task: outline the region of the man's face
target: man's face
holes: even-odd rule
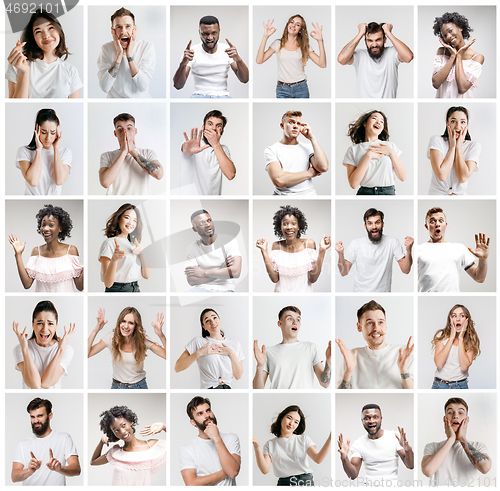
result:
[[[290,139],[296,138],[300,135],[301,125],[301,116],[292,116],[280,124],[280,126],[283,130],[284,136]]]
[[[202,24],[199,27],[199,33],[204,49],[209,52],[213,51],[216,47],[219,40],[220,29],[218,24],[212,24],[208,25]]]
[[[387,328],[385,314],[380,310],[371,310],[364,312],[357,324],[358,331],[362,333],[363,337],[368,345],[370,349],[379,349],[385,346],[385,339]]]
[[[431,215],[428,217],[425,226],[429,233],[430,238],[433,243],[437,243],[444,242],[445,238],[445,233],[447,226],[446,218],[444,213],[440,212]]]
[[[42,407],[36,409],[29,412],[30,416],[32,429],[33,433],[37,436],[41,436],[45,434],[50,424],[50,420],[52,417],[52,413],[47,415],[46,409],[43,405]]]
[[[365,228],[367,232],[369,240],[375,243],[377,243],[381,241],[383,233],[383,229],[384,223],[379,215],[375,215],[377,216],[368,217],[365,222]]]
[[[133,19],[129,16],[124,16],[120,17],[117,17],[113,20],[112,27],[123,49],[126,50],[129,45],[132,38],[136,31],[136,27]]]
[[[291,337],[297,337],[301,326],[301,315],[297,312],[289,311],[285,311],[282,315],[281,319],[278,321],[278,325],[281,329],[284,336]]]
[[[362,412],[362,422],[365,429],[370,437],[376,437],[381,428],[382,420],[381,412],[377,409],[367,409]]]
[[[137,134],[137,130],[133,121],[129,120],[127,121],[118,121],[115,125],[114,135],[118,138],[119,135],[126,135],[130,141],[135,141],[135,135]]]
[[[201,431],[205,431],[207,425],[210,421],[217,426],[217,420],[210,407],[208,403],[198,405],[192,413],[191,424],[198,427]]]
[[[221,137],[223,133],[224,129],[223,128],[223,120],[219,118],[212,116],[205,121],[204,125],[204,129],[210,129],[216,132]],[[203,138],[206,141],[205,135]]]
[[[384,43],[386,39],[382,30],[375,33],[366,34],[365,41],[367,48],[369,54],[372,59],[379,59],[383,54],[385,48]]]
[[[205,238],[211,238],[215,233],[215,225],[213,224],[211,216],[208,214],[204,213],[195,217],[192,222],[193,227],[192,227],[194,231],[198,233],[200,237]]]
[[[457,433],[461,423],[467,416],[467,410],[463,404],[457,403],[453,403],[448,405],[445,411],[445,417],[449,420],[453,430]]]

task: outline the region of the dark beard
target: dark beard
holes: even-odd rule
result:
[[[205,41],[206,40],[202,39],[202,43],[205,48],[205,49],[210,51],[216,48],[216,47],[218,43],[219,39],[218,37],[215,41],[215,42],[212,47],[209,47]]]
[[[42,436],[47,430],[48,429],[50,420],[47,417],[47,419],[44,423],[43,422],[39,428],[35,428],[35,424],[31,423],[32,428],[32,432],[37,436]]]
[[[383,227],[381,227],[380,232],[380,234],[378,239],[374,239],[370,231],[368,229],[367,231],[368,237],[370,241],[374,243],[378,243],[382,240],[383,232]]]
[[[385,50],[385,45],[382,45],[379,50],[379,51],[375,56],[369,48],[368,51],[368,52],[370,56],[373,60],[379,60],[382,56]]]
[[[371,436],[375,435],[379,432],[381,427],[381,423],[377,425],[376,428],[377,431],[376,431],[372,433],[368,427],[365,427],[365,429],[367,432],[369,436]]]
[[[208,426],[204,423],[198,423],[195,419],[195,422],[197,426],[201,431],[205,431],[205,430],[207,427]],[[215,416],[214,416],[212,420],[212,418],[208,418],[216,425],[217,425],[217,420]]]

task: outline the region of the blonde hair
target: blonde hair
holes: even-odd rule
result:
[[[310,47],[309,44],[309,37],[306,22],[304,18],[301,15],[297,14],[289,18],[284,29],[283,35],[280,40],[280,46],[279,51],[283,48],[288,39],[288,26],[293,19],[299,17],[302,21],[302,23],[300,31],[297,36],[297,42],[301,51],[302,57],[302,64],[304,67],[307,63],[309,56]]]
[[[133,314],[135,323],[135,328],[132,336],[134,347],[134,356],[137,369],[140,369],[141,365],[144,361],[147,355],[146,340],[146,336],[140,313],[133,307],[126,307],[119,314],[113,334],[111,353],[112,351],[113,364],[123,364],[122,349],[125,339],[120,330],[120,326],[127,314]]]

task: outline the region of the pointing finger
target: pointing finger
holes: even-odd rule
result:
[[[234,48],[234,46],[227,38],[225,39],[228,45],[232,48]]]
[[[192,40],[190,40],[188,44],[186,49],[189,50],[191,49]]]

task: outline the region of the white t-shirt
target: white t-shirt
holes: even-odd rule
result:
[[[349,453],[349,458],[358,457],[362,459],[365,470],[365,475],[367,479],[386,480],[398,480],[398,466],[399,456],[398,451],[403,449],[395,436],[396,432],[389,430],[384,430],[383,436],[377,439],[370,439],[367,434],[359,438],[352,443]]]
[[[355,51],[353,57],[353,66],[355,67],[357,75],[356,86],[356,98],[396,98],[398,85],[398,67],[400,63],[396,49],[392,46],[387,46],[384,51],[383,55],[377,60],[372,59],[366,49],[360,49]]]
[[[182,157],[181,164],[180,187],[188,187],[183,194],[198,195],[221,195],[222,183],[222,172],[214,150],[211,146],[201,152],[188,157],[181,152]],[[231,159],[229,148],[225,145],[221,145],[224,152],[229,159]]]
[[[294,51],[289,51],[284,48],[280,50],[280,40],[276,39],[269,47],[274,50],[277,57],[278,75],[278,81],[289,83],[296,83],[307,79],[302,61],[302,53],[300,48]]]
[[[130,353],[121,351],[122,361],[117,360],[116,364],[113,363],[113,378],[119,382],[131,384],[137,383],[146,377],[146,372],[144,369],[144,362],[142,362],[138,369],[135,358],[135,351]],[[101,339],[112,354],[112,348],[113,332],[106,335]],[[146,350],[150,349],[153,344],[147,337],[145,340]]]
[[[307,450],[315,444],[310,437],[304,434],[300,435],[293,434],[288,438],[280,437],[276,437],[266,442],[263,448],[263,454],[271,456],[273,471],[276,477],[280,478],[303,474],[312,472],[307,454]]]
[[[118,259],[116,269],[115,282],[122,283],[128,283],[138,281],[141,276],[141,263],[139,257],[131,252],[136,247],[128,239],[117,237],[107,238],[102,244],[98,256],[98,261],[102,256],[111,259],[116,248],[115,239],[117,240],[121,249],[125,251],[125,255],[123,259]],[[103,277],[102,266],[101,266],[100,271],[101,281],[104,281]]]
[[[128,152],[117,176],[113,182],[106,190],[106,195],[147,195],[151,194],[149,189],[150,179],[153,179],[134,159]],[[118,158],[121,152],[119,148],[118,150],[109,151],[102,154],[100,160],[100,169],[105,168],[109,168]],[[150,161],[159,160],[157,156],[153,150],[135,148],[139,155]]]
[[[451,195],[449,194],[463,195],[467,194],[468,181],[460,184],[456,171],[455,165],[453,165],[448,175],[444,181],[440,181],[432,171],[431,181],[428,194],[433,195]],[[479,160],[481,152],[481,145],[477,142],[465,140],[462,146],[463,154],[465,161],[473,161],[477,164],[474,172],[477,172],[479,168]],[[430,159],[430,150],[433,149],[439,151],[444,159],[448,152],[449,148],[449,141],[444,139],[441,135],[431,136],[427,151],[427,158]]]
[[[229,356],[219,355],[213,354],[196,359],[200,373],[200,389],[207,389],[216,387],[223,382],[228,385],[231,386],[234,379],[231,362]],[[208,337],[203,337],[199,336],[192,339],[185,347],[190,355],[207,344],[215,344],[219,346],[225,345],[231,348],[235,351],[238,361],[242,361],[245,358],[239,342],[227,338],[221,341]]]
[[[296,145],[285,145],[279,142],[270,146],[266,147],[264,155],[265,157],[266,168],[272,162],[279,162],[284,172],[289,172],[294,173],[306,171],[311,167],[310,160],[314,155],[314,151],[312,145],[308,142],[304,143],[300,142]],[[275,194],[283,195],[288,194],[316,195],[311,178],[289,187],[275,187]]]
[[[42,165],[40,177],[36,187],[31,186],[25,180],[25,195],[62,195],[62,185],[56,185],[53,174],[54,170],[54,150],[42,148]],[[35,158],[36,150],[29,150],[26,146],[22,146],[18,150],[16,158],[16,168],[21,169],[19,161],[26,161],[32,163]],[[63,147],[60,150],[61,160],[63,164],[69,166],[71,170],[72,154],[70,149]]]
[[[79,76],[77,69],[68,62],[59,58],[52,63],[48,64],[42,60],[38,59],[32,62],[27,62],[30,67],[29,82],[29,98],[67,98],[72,94],[84,86]],[[9,81],[17,84],[18,73],[18,69],[9,64],[7,70],[5,77]]]
[[[299,342],[288,344],[279,344],[266,348],[266,361],[262,369],[269,374],[270,389],[310,389],[314,388],[315,373],[313,367],[317,364],[321,362],[317,347],[314,343],[308,342]]]
[[[116,77],[112,77],[108,71],[114,62],[116,55],[116,49],[113,42],[109,42],[103,45],[97,62],[99,83],[102,90],[107,93],[107,98],[150,98],[149,90],[149,86],[153,77],[156,63],[156,56],[154,46],[152,43],[142,40],[137,40],[134,49],[133,56],[139,68],[138,73],[132,78],[129,64],[125,52],[120,65]]]
[[[351,389],[403,389],[403,381],[397,363],[400,348],[406,348],[402,345],[393,345],[389,344],[384,348],[376,350],[371,349],[367,346],[356,348],[357,352],[357,365],[353,373],[351,380]],[[344,360],[342,356],[342,362],[337,382],[337,386],[342,382],[346,367]],[[413,355],[410,355],[410,360],[408,364],[408,371],[413,379]]]
[[[468,370],[462,372],[460,365],[458,350],[458,345],[453,344],[444,365],[441,369],[436,368],[435,376],[443,380],[448,381],[456,381],[461,380],[468,377]],[[444,347],[450,341],[449,337],[448,339],[442,341]]]
[[[225,259],[230,255],[234,257],[241,256],[236,238],[229,240],[224,240],[224,236],[218,235],[214,243],[207,246],[200,239],[192,243],[187,247],[186,252],[187,262],[186,267],[199,265],[202,269],[220,269],[225,268]],[[220,278],[204,284],[196,285],[202,288],[217,291],[234,291],[235,287],[235,279],[229,278]]]
[[[460,271],[468,269],[475,261],[475,257],[463,244],[457,243],[436,243],[426,242],[419,245],[417,249],[418,267],[418,288],[419,292],[459,292]]]
[[[225,51],[230,47],[224,42],[217,42],[217,49],[215,53],[207,53],[204,49],[201,43],[193,46],[194,55],[194,59],[188,62],[187,66],[191,68],[191,72],[194,79],[194,90],[193,95],[205,95],[228,96],[229,94],[227,82],[229,69],[233,61]]]
[[[197,435],[193,440],[182,446],[179,453],[180,471],[187,469],[195,469],[197,477],[203,477],[217,472],[222,470],[222,466],[214,442],[209,439],[202,439]],[[241,457],[240,448],[240,443],[237,435],[233,433],[219,433],[222,439],[224,444],[231,455],[235,454]],[[219,486],[235,486],[237,480],[227,477],[215,485]]]
[[[56,354],[59,344],[57,340],[52,346],[44,347],[38,345],[35,338],[28,340],[28,351],[41,377]],[[64,371],[62,376],[67,376],[67,369],[72,360],[74,354],[74,350],[70,345],[66,345],[60,364]],[[16,370],[21,371],[19,367],[19,363],[24,362],[21,346],[19,344],[14,348],[15,368]],[[56,383],[48,389],[62,389],[61,377]],[[23,389],[27,389],[31,388],[25,384],[23,379]]]
[[[459,442],[455,441],[449,452],[441,465],[431,479],[431,486],[448,485],[454,486],[452,483],[459,480],[458,486],[468,485],[469,482],[476,479],[482,475],[471,462]],[[439,442],[434,442],[426,444],[424,450],[424,456],[428,455],[432,455],[438,451],[446,442],[446,440]],[[469,442],[479,453],[487,454],[488,450],[485,444],[481,442]]]
[[[383,155],[376,159],[371,159],[367,170],[363,178],[360,183],[361,186],[368,187],[390,186],[395,185],[396,177],[391,158],[387,155]],[[374,142],[364,142],[353,145],[346,151],[343,161],[343,166],[351,165],[357,168],[365,155],[373,145],[387,146],[392,148],[399,157],[403,153],[396,145],[388,141],[385,142],[378,140]]]
[[[46,465],[50,459],[49,450],[52,449],[53,457],[59,461],[65,467],[68,458],[73,455],[78,456],[76,448],[69,434],[52,430],[50,434],[44,438],[39,438],[33,435],[26,439],[19,442],[17,445],[13,460],[15,462],[23,464],[26,469],[32,457],[30,452],[33,452],[37,459],[42,461],[40,468],[32,475],[22,482],[23,486],[66,486],[66,477],[58,473],[50,470]]]
[[[344,258],[353,265],[356,263],[355,281],[353,291],[356,292],[390,292],[392,280],[392,260],[398,261],[405,257],[406,254],[398,239],[383,234],[380,242],[373,242],[367,237],[356,239],[353,240],[345,252]]]

